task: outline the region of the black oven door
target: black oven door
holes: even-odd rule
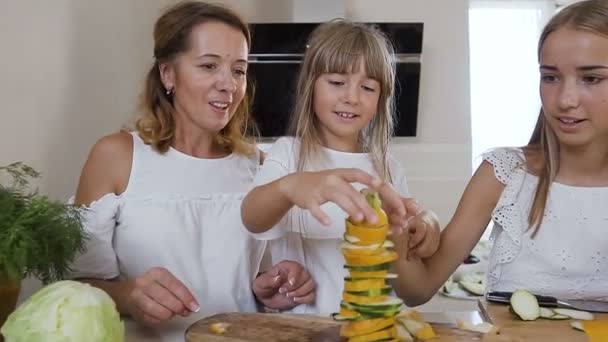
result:
[[[291,115],[294,108],[297,78],[300,66],[300,60],[276,59],[269,58],[262,60],[251,60],[249,64],[250,80],[254,87],[255,91],[252,107],[252,115],[262,137],[277,137],[286,135]],[[420,72],[421,66],[420,62],[396,62],[395,115],[394,136],[416,136],[418,112]]]
[[[287,130],[289,123],[289,119],[294,106],[295,92],[298,72],[300,67],[300,62],[293,60],[279,61],[281,60],[265,60],[261,61],[249,61],[250,80],[254,87],[255,91],[252,107],[252,113],[253,119],[256,123],[262,137],[277,137],[287,135]]]

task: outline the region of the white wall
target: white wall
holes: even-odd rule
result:
[[[64,199],[74,192],[81,167],[92,144],[101,136],[117,130],[132,117],[144,73],[152,59],[152,25],[163,7],[174,2],[169,0],[55,0],[51,2],[31,0],[4,2],[0,7],[0,42],[3,48],[0,56],[0,97],[2,104],[0,127],[0,166],[21,159],[44,173],[39,189],[57,199]],[[470,173],[470,138],[467,15],[468,0],[355,0],[349,1],[295,0],[227,0],[223,2],[239,10],[251,21],[320,21],[344,14],[351,19],[367,21],[421,21],[425,24],[418,138],[397,138],[392,150],[407,168],[412,192],[427,206],[436,210],[443,222],[449,219]]]

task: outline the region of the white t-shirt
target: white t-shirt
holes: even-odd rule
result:
[[[528,230],[528,217],[539,178],[525,171],[525,156],[521,150],[502,148],[485,154],[484,159],[493,165],[496,178],[505,185],[503,192],[492,215],[494,226],[493,236],[494,242],[488,266],[488,289],[495,291],[512,291],[523,288],[538,294],[548,295],[566,299],[583,299],[608,300],[608,187],[581,187],[565,185],[555,182],[551,185],[542,225],[534,239],[531,235],[532,231]]]
[[[347,273],[343,267],[345,262],[338,245],[342,242],[345,229],[345,220],[348,215],[334,203],[328,202],[321,207],[329,216],[332,222],[330,227],[322,225],[307,211],[294,206],[276,226],[264,233],[253,235],[258,239],[267,240],[273,264],[286,260],[299,261],[310,273],[317,285],[316,305],[299,305],[291,311],[298,313],[316,313],[327,315],[339,311],[339,304],[342,297],[344,277]],[[297,164],[300,144],[298,139],[287,137],[278,139],[271,148],[265,161],[254,181],[256,186],[265,184],[297,171]],[[326,162],[323,168],[307,168],[311,171],[336,168],[357,168],[377,176],[368,153],[348,153],[322,148],[326,158]],[[395,189],[404,197],[409,195],[404,171],[396,160],[390,156],[389,167]],[[354,182],[354,188],[360,189],[364,186]]]
[[[87,243],[87,251],[77,258],[73,266],[73,278],[87,277],[105,279],[119,277],[132,279],[141,275],[153,267],[165,267],[189,288],[200,304],[201,310],[186,317],[177,316],[168,323],[159,327],[155,334],[163,341],[184,341],[184,330],[193,322],[206,316],[224,312],[245,311],[257,311],[251,287],[261,261],[265,243],[252,238],[243,225],[240,216],[241,199],[251,189],[253,178],[258,169],[259,161],[257,156],[246,157],[236,154],[217,159],[196,158],[171,148],[164,154],[160,154],[144,143],[137,134],[132,134],[134,146],[131,173],[126,190],[121,195],[108,194],[91,204],[85,215],[85,229],[92,236]]]

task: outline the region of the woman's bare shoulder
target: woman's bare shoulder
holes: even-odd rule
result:
[[[133,137],[128,132],[118,132],[100,138],[93,146],[86,161],[82,171],[76,196],[76,203],[81,204],[88,204],[93,201],[108,193],[120,194],[125,190],[128,183],[131,170],[133,151]]]

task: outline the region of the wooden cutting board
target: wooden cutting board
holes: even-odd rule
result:
[[[491,304],[484,301],[480,301],[480,308],[494,324],[500,326],[500,331],[504,341],[540,341],[563,342],[588,342],[589,340],[585,333],[572,329],[570,323],[576,320],[550,320],[540,319],[533,321],[523,321],[516,319],[512,313],[510,313],[507,305]],[[600,320],[608,320],[608,313],[594,313],[595,319]]]
[[[192,324],[186,331],[186,342],[250,342],[254,341],[273,342],[340,342],[339,331],[340,323],[324,317],[289,314],[236,313],[225,313],[208,317]],[[481,341],[481,334],[464,331],[445,325],[432,325],[439,337],[431,341],[436,342],[453,341],[458,342]],[[230,324],[225,334],[220,335],[212,333],[209,329],[209,324],[223,321]]]

